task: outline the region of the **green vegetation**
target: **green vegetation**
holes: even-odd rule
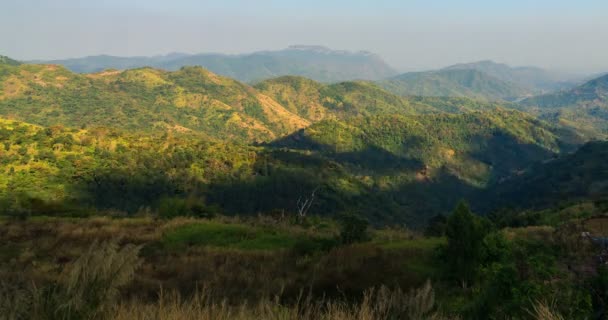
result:
[[[324,85],[302,77],[286,76],[261,82],[255,85],[256,89],[278,101],[290,111],[300,115],[311,121],[317,121],[328,118],[338,118],[343,119],[355,116],[366,116],[378,114],[413,114],[429,112],[435,109],[422,103],[416,103],[394,95],[369,82],[358,81],[354,82],[346,82],[328,85]]]
[[[490,100],[511,100],[526,95],[527,90],[512,83],[505,82],[479,71],[472,69],[445,69],[437,71],[407,73],[385,80],[379,81],[378,84],[387,90],[393,93],[404,96],[422,96],[465,97]]]
[[[24,65],[16,66],[0,65],[0,115],[44,126],[59,125],[82,127],[103,125],[124,130],[151,132],[179,132],[225,139],[248,141],[266,141],[306,126],[309,122],[283,108],[271,99],[263,96],[250,87],[234,80],[218,76],[199,67],[186,67],[175,72],[168,72],[147,68],[123,71],[106,71],[98,74],[82,75],[75,74],[62,67],[50,65]]]
[[[521,108],[531,112],[548,121],[572,128],[580,132],[589,139],[606,138],[608,133],[608,76],[605,75],[574,88],[530,98],[521,102]]]
[[[535,67],[511,67],[505,64],[498,63],[489,60],[453,65],[442,70],[476,70],[503,81],[509,83],[515,84],[531,93],[540,93],[546,91],[550,91],[566,87],[571,84],[570,76],[556,72],[550,71]]]
[[[216,214],[271,214],[279,212],[293,217],[298,211],[298,199],[309,196],[317,188],[319,193],[310,209],[311,214],[334,215],[344,212],[358,213],[375,223],[398,222],[418,226],[434,214],[447,212],[462,197],[476,198],[482,188],[525,168],[532,162],[546,159],[569,146],[552,127],[518,112],[499,110],[458,115],[382,116],[352,119],[347,123],[334,120],[322,121],[298,133],[263,147],[221,142],[179,133],[149,134],[124,133],[106,128],[71,129],[58,126],[46,128],[9,120],[0,121],[0,134],[4,139],[0,169],[0,199],[3,213],[14,215],[88,215],[91,209],[129,213],[150,209],[165,218],[180,216],[211,217]]]
[[[0,55],[0,65],[4,64],[7,65],[16,66],[21,64],[20,62],[12,59],[6,56],[4,56]]]
[[[545,163],[537,164],[521,174],[506,180],[494,186],[487,191],[487,199],[495,199],[492,205],[516,208],[531,208],[538,207],[543,208],[554,206],[556,202],[566,201],[573,202],[587,200],[603,200],[608,194],[608,164],[605,160],[608,156],[608,142],[589,142],[574,153],[566,155]]]
[[[167,231],[163,236],[162,243],[170,248],[182,247],[188,245],[197,245],[226,248],[232,248],[244,250],[264,250],[293,249],[297,246],[305,247],[330,246],[333,241],[331,237],[313,239],[305,234],[299,234],[289,233],[271,228],[257,228],[244,225],[232,224],[228,225],[210,222],[205,223],[193,224],[178,227],[172,230]]]

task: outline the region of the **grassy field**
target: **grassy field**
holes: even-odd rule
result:
[[[258,219],[239,219],[223,218],[211,220],[187,218],[164,221],[150,218],[64,218],[36,217],[25,220],[0,219],[0,250],[0,270],[6,275],[19,273],[22,277],[46,281],[59,277],[64,266],[76,260],[93,242],[118,239],[121,246],[132,244],[141,247],[142,264],[131,286],[126,291],[128,295],[142,297],[154,296],[159,289],[176,290],[188,294],[200,287],[207,287],[228,299],[253,299],[282,292],[285,298],[293,299],[304,289],[318,295],[356,295],[368,288],[383,284],[408,288],[422,285],[432,274],[432,261],[435,249],[444,240],[422,238],[406,230],[378,230],[371,232],[371,242],[351,245],[339,245],[338,231],[334,224],[323,221],[307,227]]]

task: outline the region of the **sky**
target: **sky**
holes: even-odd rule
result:
[[[262,50],[279,50],[295,44],[320,45],[342,50],[364,50],[376,53],[397,69],[405,71],[439,68],[447,65],[488,59],[517,66],[530,65],[571,72],[608,72],[608,1],[604,0],[383,0],[176,0],[2,0],[0,15],[0,54],[22,60],[67,58],[103,54],[123,56],[148,56],[175,52],[198,53],[208,52],[227,53],[244,53]]]

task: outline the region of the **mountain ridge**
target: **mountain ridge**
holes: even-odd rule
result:
[[[189,54],[180,53],[176,54],[148,57],[123,57],[103,55],[69,59],[51,60],[36,60],[35,63],[48,63],[64,65],[74,72],[84,73],[97,72],[112,68],[117,69],[127,69],[148,66],[174,71],[184,66],[199,65],[218,74],[230,77],[246,82],[257,81],[285,75],[299,75],[325,82],[334,82],[360,79],[377,80],[397,73],[377,55],[364,51],[353,52],[341,50],[332,50],[327,47],[295,45],[282,50],[268,51],[261,51],[239,54],[225,54],[211,53]]]
[[[520,96],[527,94],[527,90],[511,83],[506,82],[480,71],[472,69],[441,69],[443,70],[428,71],[407,73],[381,81],[376,82],[381,86],[392,93],[404,96],[412,95],[417,96],[427,96],[436,97],[440,96],[453,97],[466,97],[490,100],[512,100]]]

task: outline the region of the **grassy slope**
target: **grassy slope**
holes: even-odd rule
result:
[[[231,299],[256,299],[266,295],[273,296],[281,292],[288,299],[297,297],[301,289],[311,290],[316,295],[327,295],[357,294],[369,287],[388,282],[408,288],[420,285],[429,277],[434,276],[433,258],[436,247],[444,240],[419,238],[404,231],[391,231],[391,241],[383,236],[384,230],[374,231],[373,242],[343,247],[336,244],[314,247],[314,241],[333,241],[337,231],[334,225],[325,231],[317,230],[316,224],[308,228],[269,221],[219,219],[215,220],[182,219],[167,221],[160,221],[148,218],[117,219],[101,218],[72,219],[39,217],[28,221],[0,220],[0,228],[9,231],[0,234],[0,275],[9,276],[18,270],[22,276],[32,280],[54,279],[62,271],[61,266],[75,260],[93,241],[120,238],[122,244],[131,243],[142,245],[143,266],[139,269],[134,283],[125,291],[139,297],[150,297],[155,295],[161,285],[167,292],[177,289],[184,293],[192,292],[202,284],[219,296]],[[370,268],[384,272],[369,272]]]

